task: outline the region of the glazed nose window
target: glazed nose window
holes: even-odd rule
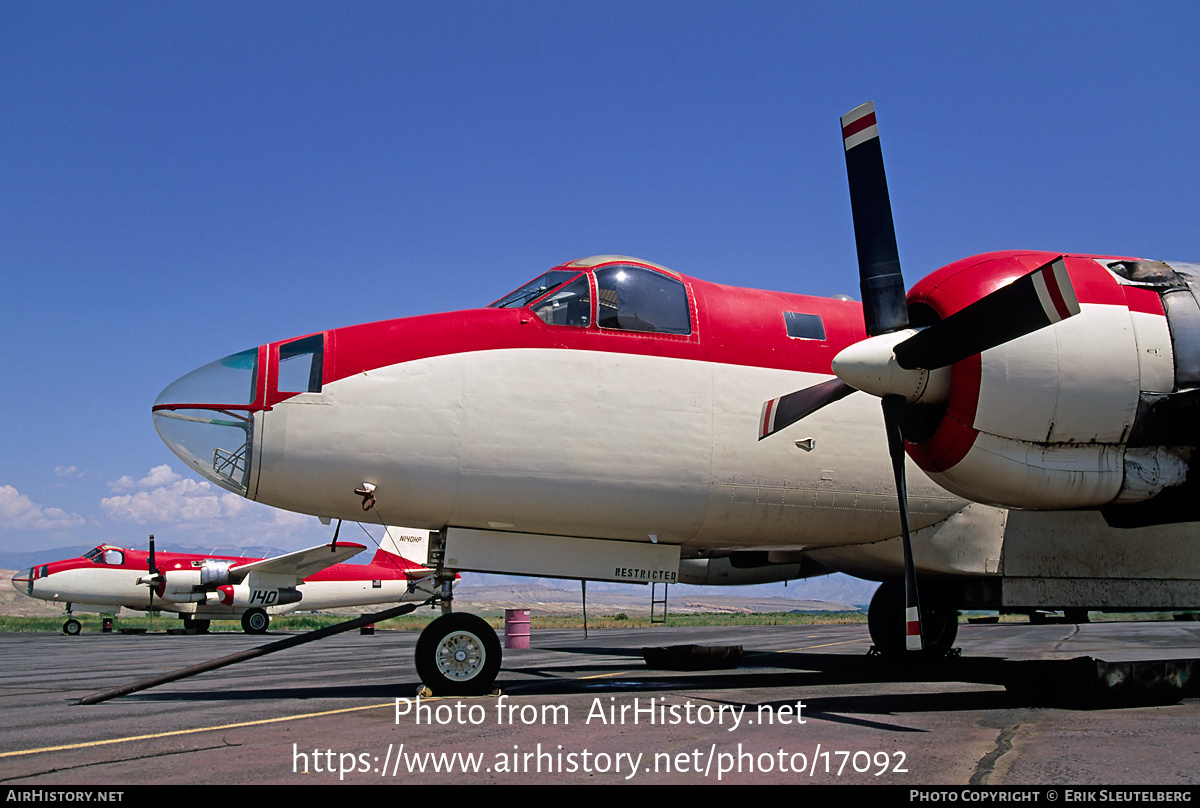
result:
[[[258,348],[231,355],[186,374],[163,390],[152,409],[156,431],[173,452],[205,477],[234,493],[245,494],[252,459],[251,454],[254,422],[252,406],[256,397],[258,373]]]

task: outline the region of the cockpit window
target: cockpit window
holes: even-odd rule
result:
[[[634,266],[618,265],[595,270],[598,300],[597,317],[600,327],[622,330],[684,335],[692,333],[686,289],[680,281],[649,269]]]
[[[547,324],[582,327],[586,328],[590,324],[591,316],[590,283],[586,274],[581,274],[572,281],[559,287],[539,300],[531,307],[533,312]]]
[[[574,277],[578,272],[569,270],[551,270],[500,299],[492,303],[489,307],[500,308],[521,308],[545,293],[565,283]]]
[[[83,558],[89,560],[95,560],[102,555],[103,551],[103,547],[96,547],[87,553],[83,555]]]
[[[108,565],[114,565],[118,566],[124,564],[124,552],[118,549],[107,549],[104,553],[104,563]]]
[[[323,352],[324,341],[322,333],[281,345],[279,349],[279,371],[277,388],[279,392],[321,392],[322,386]]]

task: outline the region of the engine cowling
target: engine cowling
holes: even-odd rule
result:
[[[1193,411],[1191,391],[1200,386],[1200,267],[1122,258],[1066,256],[1064,260],[1080,304],[1080,314],[954,364],[942,400],[910,405],[916,427],[905,430],[907,452],[919,466],[944,487],[968,499],[1000,506],[1033,509],[1093,508],[1144,502],[1187,482],[1197,429],[1185,417]],[[945,266],[916,284],[907,296],[912,320],[918,326],[944,318],[1054,258],[1054,254],[1028,252],[984,254]]]
[[[218,559],[206,559],[190,568],[182,569],[172,569],[161,572],[155,595],[165,601],[174,603],[205,602],[208,594],[214,586],[227,583],[230,579],[229,569],[235,562]]]

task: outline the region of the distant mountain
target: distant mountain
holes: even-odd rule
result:
[[[865,608],[878,586],[877,582],[861,580],[844,574],[835,574],[799,581],[749,586],[713,586],[673,585],[669,597],[781,598],[790,600],[823,601],[852,605]],[[579,599],[581,588],[579,582],[570,580],[476,573],[464,573],[462,586],[502,586],[517,587],[535,585],[562,590]],[[651,596],[649,585],[628,584],[588,581],[587,586],[588,596],[601,593],[621,594],[649,601]]]

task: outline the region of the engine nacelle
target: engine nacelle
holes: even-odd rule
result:
[[[229,569],[235,562],[227,560],[213,559],[205,559],[196,566],[185,569],[171,569],[160,572],[161,578],[155,591],[155,595],[165,601],[173,603],[206,602],[212,587],[230,582]]]
[[[905,429],[910,457],[938,483],[960,495],[985,504],[1031,509],[1092,508],[1143,502],[1188,481],[1196,427],[1181,429],[1184,413],[1191,413],[1191,390],[1200,386],[1200,306],[1195,285],[1200,281],[1200,266],[1115,258],[1068,256],[1064,259],[1080,304],[1080,314],[952,365],[948,392],[931,419],[925,406],[925,431]],[[1057,256],[1033,252],[984,254],[943,267],[915,285],[908,298],[914,326],[946,317]],[[922,405],[911,407],[919,424]]]
[[[254,588],[244,584],[230,584],[217,587],[215,591],[209,593],[209,602],[227,606],[244,607],[265,607],[288,605],[302,600],[302,594],[297,588],[268,589]]]
[[[159,582],[155,590],[155,596],[167,602],[176,603],[205,602],[205,593],[199,589],[200,573],[199,569],[174,569],[161,572]]]

